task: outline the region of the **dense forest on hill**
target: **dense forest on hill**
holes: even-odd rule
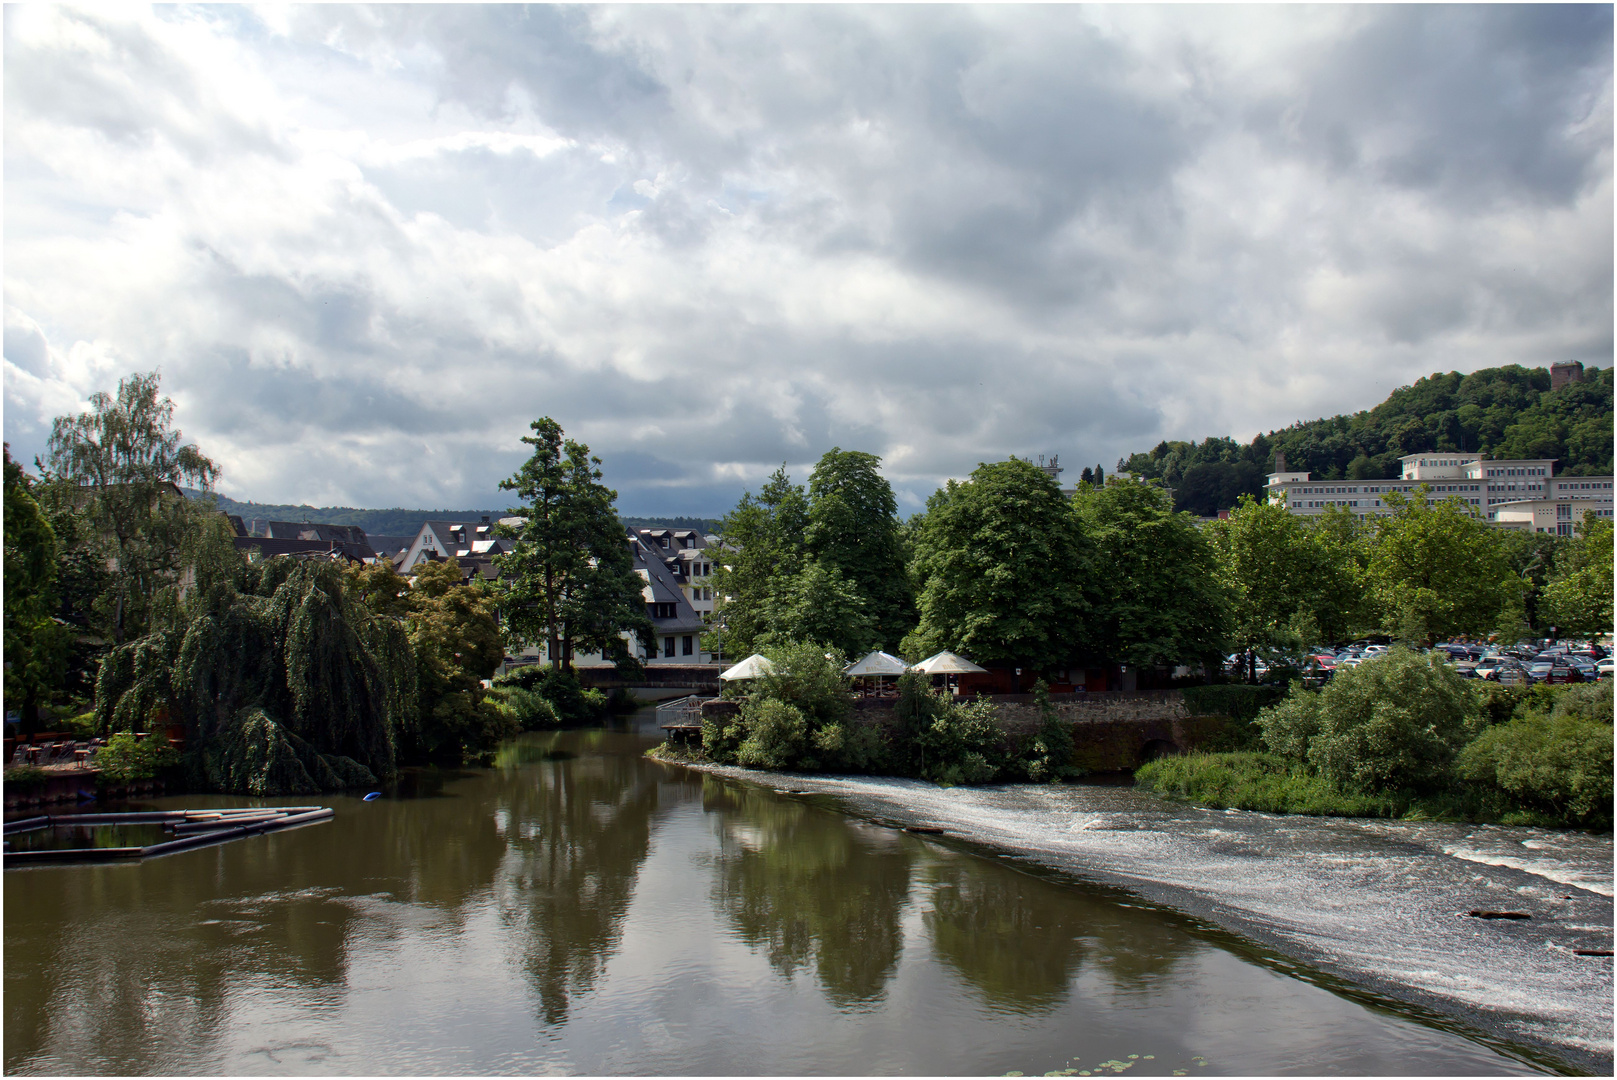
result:
[[[1468,373],[1437,373],[1397,390],[1372,410],[1303,422],[1258,436],[1245,446],[1227,437],[1209,437],[1202,442],[1164,441],[1150,451],[1118,460],[1118,470],[1161,481],[1175,489],[1175,508],[1209,516],[1234,506],[1241,493],[1258,494],[1279,450],[1284,454],[1288,471],[1309,471],[1318,479],[1396,479],[1401,455],[1424,452],[1484,453],[1497,458],[1555,458],[1557,475],[1611,475],[1613,467],[1613,369],[1588,368],[1583,381],[1552,390],[1549,370],[1511,365]]]
[[[416,534],[424,520],[475,521],[484,514],[496,518],[505,514],[504,510],[367,509],[348,507],[315,507],[304,504],[267,504],[237,501],[223,496],[215,496],[220,509],[227,513],[240,515],[245,522],[283,521],[296,523],[307,522],[359,526],[369,535],[399,536]],[[619,517],[626,526],[695,529],[708,533],[717,529],[717,520],[695,517]]]

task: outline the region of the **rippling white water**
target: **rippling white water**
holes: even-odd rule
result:
[[[1180,806],[1125,788],[1080,785],[942,789],[916,781],[794,776],[786,786],[779,777],[742,773],[765,784],[835,796],[852,812],[908,824],[939,826],[955,837],[1019,855],[1060,871],[1125,885],[1150,899],[1199,915],[1335,974],[1466,1019],[1498,1034],[1577,1052],[1583,1061],[1610,1068],[1612,1050],[1612,960],[1578,955],[1573,950],[1612,948],[1612,837],[1521,828],[1294,817]],[[1531,920],[1479,920],[1463,914],[1476,908],[1527,912]]]

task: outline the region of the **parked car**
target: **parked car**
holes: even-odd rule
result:
[[[1613,678],[1614,666],[1617,662],[1613,658],[1608,656],[1600,660],[1596,664],[1596,675],[1597,679],[1602,680]]]
[[[1519,685],[1528,681],[1527,673],[1520,661],[1510,657],[1502,657],[1496,666],[1492,667],[1484,677],[1503,685]]]

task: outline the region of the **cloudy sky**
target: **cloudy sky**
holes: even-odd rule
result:
[[[832,445],[880,454],[905,511],[982,460],[1056,453],[1072,471],[1174,438],[1237,436],[1361,407],[1429,372],[1576,359],[1609,367],[1613,350],[1612,7],[535,7],[92,8],[7,6],[4,16],[4,436],[23,461],[42,450],[49,423],[130,372],[160,368],[182,432],[224,467],[223,492],[260,501],[458,508],[505,505],[496,485],[519,465],[528,422],[549,414],[601,456],[625,514],[719,514],[783,460],[799,478]]]

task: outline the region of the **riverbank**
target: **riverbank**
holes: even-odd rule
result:
[[[821,798],[858,817],[941,831],[937,838],[1078,879],[1120,886],[1139,897],[1224,929],[1301,965],[1293,975],[1348,980],[1337,992],[1394,1002],[1546,1067],[1610,1074],[1612,1067],[1612,959],[1576,953],[1612,949],[1612,837],[1525,828],[1283,816],[1180,805],[1123,787],[1082,784],[942,788],[920,781],[761,772],[699,764],[691,766],[808,798]],[[1523,921],[1467,918],[1469,910],[1510,910],[1532,915]]]

